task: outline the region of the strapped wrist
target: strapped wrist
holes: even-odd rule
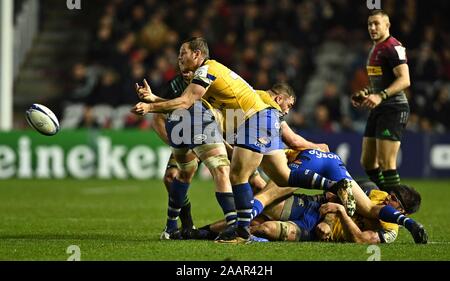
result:
[[[380,94],[382,98],[382,100],[386,100],[389,96],[388,95],[386,89],[385,89],[381,91]]]

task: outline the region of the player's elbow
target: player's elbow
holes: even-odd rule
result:
[[[409,78],[405,84],[405,88],[409,88],[411,84]]]
[[[405,74],[400,76],[401,82],[402,82],[403,90],[408,88],[409,86],[410,88],[410,83],[411,85],[409,74]]]

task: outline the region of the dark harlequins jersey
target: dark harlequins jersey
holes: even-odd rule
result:
[[[164,95],[161,97],[168,99],[173,99],[181,96],[181,95],[188,85],[188,83],[183,79],[182,75],[177,75],[176,77],[169,82],[169,86],[166,91]]]

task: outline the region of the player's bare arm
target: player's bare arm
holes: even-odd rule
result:
[[[362,106],[372,109],[379,105],[383,100],[388,98],[396,93],[400,92],[400,91],[404,90],[410,86],[409,68],[407,64],[401,64],[393,68],[393,72],[396,78],[390,86],[384,90],[384,93],[377,93],[369,95],[362,103]]]
[[[328,213],[336,213],[341,222],[346,238],[346,240],[360,244],[377,244],[381,242],[378,233],[373,231],[362,231],[355,223],[347,214],[344,207],[340,204],[330,202],[330,203],[323,204],[320,208],[321,215],[324,215]]]
[[[168,113],[173,111],[177,109],[188,109],[193,105],[195,101],[200,100],[203,95],[205,94],[206,90],[204,87],[197,84],[191,83],[185,90],[181,96],[177,98],[170,100],[160,102],[148,103],[141,102],[135,105],[131,111],[136,114],[140,115],[144,115],[151,112],[154,113]]]
[[[284,120],[281,124],[281,133],[283,142],[290,148],[295,150],[310,149],[319,149],[326,152],[329,152],[329,148],[327,144],[321,143],[323,144],[317,144],[309,141],[305,139],[299,135],[294,132]]]
[[[153,128],[162,140],[167,144],[169,144],[169,142],[166,129],[165,126],[166,118],[165,114],[159,113],[158,113],[154,115],[153,120]]]
[[[142,86],[137,83],[135,85],[135,89],[139,99],[143,102],[150,103],[167,101],[167,99],[160,98],[160,97],[156,95],[152,92],[151,88],[145,78],[143,81],[144,86]]]

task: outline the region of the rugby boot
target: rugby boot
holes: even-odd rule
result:
[[[348,179],[344,178],[336,183],[336,190],[337,195],[345,209],[347,213],[350,217],[355,213],[356,209],[356,201],[353,195],[352,188],[352,181]]]
[[[412,228],[410,232],[416,244],[427,244],[428,240],[428,235],[424,228],[421,224],[416,222],[412,227]]]

